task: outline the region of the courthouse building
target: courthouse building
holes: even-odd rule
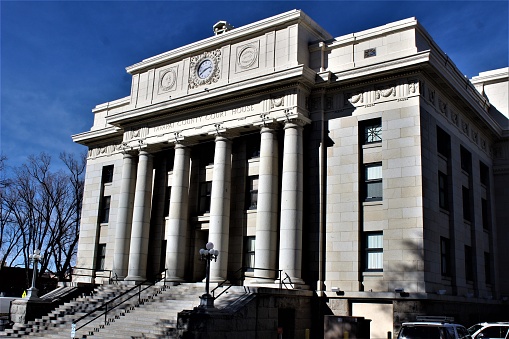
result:
[[[93,277],[76,277],[76,281],[100,283],[111,275],[130,283],[161,276],[174,283],[203,281],[206,266],[199,258],[199,250],[210,240],[220,252],[217,261],[211,263],[211,282],[221,282],[244,266],[247,271],[245,284],[278,287],[279,271],[294,288],[316,291],[333,314],[363,316],[385,325],[411,319],[412,314],[452,315],[483,320],[506,307],[509,288],[509,147],[508,68],[484,72],[469,81],[413,17],[364,31],[333,37],[303,12],[294,10],[235,29],[225,21],[217,22],[210,37],[144,60],[126,68],[132,79],[131,91],[126,97],[95,106],[93,128],[72,137],[74,141],[89,147],[77,265],[94,271]]]

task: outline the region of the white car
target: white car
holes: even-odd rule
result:
[[[468,330],[471,335],[473,339],[504,339],[509,338],[509,322],[485,322],[472,325]]]

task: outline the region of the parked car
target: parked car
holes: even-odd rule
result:
[[[417,322],[407,322],[403,323],[398,335],[398,339],[472,339],[472,338],[467,329],[462,325],[454,323],[452,318],[444,317],[418,317]]]
[[[502,339],[509,338],[509,322],[482,322],[484,323],[479,323],[467,328],[473,339],[479,339],[483,338],[484,339]]]

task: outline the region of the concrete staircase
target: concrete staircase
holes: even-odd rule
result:
[[[83,327],[78,328],[93,317],[80,320],[76,326],[75,338],[102,338],[106,339],[123,338],[137,339],[146,338],[177,338],[177,316],[180,311],[192,309],[199,304],[199,297],[204,291],[202,284],[184,284],[176,286],[152,286],[142,293],[141,298],[135,297],[126,302],[109,312],[107,318],[103,315]],[[81,297],[63,305],[42,318],[0,333],[0,338],[15,337],[58,338],[71,338],[71,322],[105,302],[112,299],[130,287],[122,285],[105,285],[95,290],[93,296]],[[241,287],[233,287],[214,302],[217,309],[231,309],[242,300],[251,294]],[[94,313],[99,315],[102,310]]]

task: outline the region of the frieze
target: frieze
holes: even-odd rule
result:
[[[438,99],[439,107],[439,111],[445,116],[447,116],[447,103],[445,102],[440,98]]]
[[[103,147],[90,148],[87,153],[87,157],[89,158],[93,158],[110,155],[116,153],[123,151],[123,143],[119,143],[121,144],[101,146]]]
[[[396,95],[395,85],[388,85],[386,86],[385,86],[377,88],[376,93],[376,100],[378,100],[382,98],[387,98],[391,96],[395,97]]]
[[[270,109],[278,108],[279,107],[283,107],[284,105],[284,96],[280,96],[278,97],[274,97],[270,99]]]
[[[238,68],[238,72],[243,71],[251,69],[255,69],[259,67],[259,41],[255,42],[244,45],[237,47],[236,60],[236,65]]]
[[[159,73],[159,82],[158,80],[159,88],[159,94],[163,92],[174,91],[177,87],[177,67],[170,67],[172,68],[160,70]]]
[[[149,132],[149,128],[147,127],[140,127],[142,128],[133,129],[135,128],[125,131],[124,134],[124,140],[126,141],[139,138],[143,138],[147,136]]]

